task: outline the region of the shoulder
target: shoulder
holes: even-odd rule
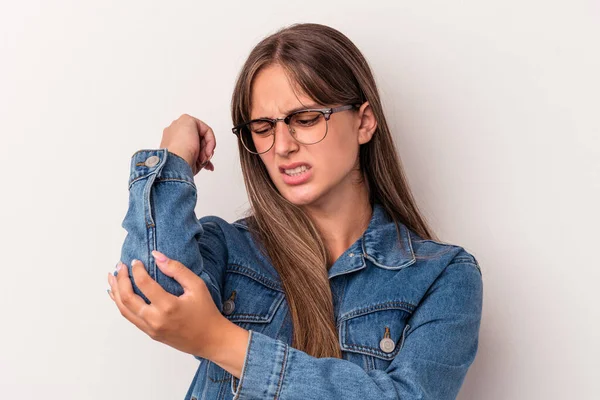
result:
[[[468,265],[481,273],[481,266],[475,255],[462,246],[458,244],[430,239],[425,239],[421,237],[409,228],[410,241],[417,264],[420,262],[424,263],[435,264],[439,267],[444,268],[452,265],[463,264]]]
[[[416,259],[413,272],[416,277],[415,282],[421,283],[417,305],[424,299],[429,298],[428,304],[437,304],[448,312],[480,314],[481,310],[483,293],[483,278],[480,264],[476,257],[464,247],[457,244],[422,238],[410,230],[412,247]]]
[[[247,217],[238,219],[232,222],[229,222],[221,217],[214,215],[207,215],[197,219],[204,228],[209,227],[214,227],[219,229],[223,235],[248,232],[249,230],[247,221],[248,219]]]
[[[425,296],[429,293],[436,291],[459,294],[460,293],[468,294],[470,297],[474,295],[481,296],[483,289],[483,283],[482,270],[479,262],[475,255],[459,244],[423,238],[410,229],[410,241],[415,260],[411,266],[414,283],[419,287],[419,295]]]
[[[202,234],[197,237],[199,243],[208,247],[218,248],[231,254],[235,254],[240,249],[248,248],[248,242],[249,238],[247,226],[238,220],[231,223],[219,216],[213,215],[207,215],[197,219],[202,228]]]
[[[232,222],[229,222],[221,217],[214,215],[207,215],[197,219],[204,229],[204,235],[216,236],[229,248],[246,248],[249,244],[253,247],[255,246],[248,224],[248,217],[238,219]]]
[[[266,255],[263,248],[257,243],[256,238],[249,226],[249,217],[242,218],[229,222],[218,216],[212,215],[208,215],[197,219],[202,225],[204,231],[199,240],[199,241],[207,246],[213,245],[222,248],[226,248],[228,269],[247,274],[261,281],[270,281],[272,287],[280,287],[278,274]]]

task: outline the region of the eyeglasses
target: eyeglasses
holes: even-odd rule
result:
[[[296,111],[285,117],[272,119],[266,118],[255,119],[238,125],[232,128],[232,132],[240,139],[245,149],[251,153],[256,154],[261,154],[270,150],[273,146],[275,142],[275,126],[278,121],[282,121],[288,126],[288,130],[294,139],[300,143],[308,145],[317,143],[323,140],[327,134],[328,130],[328,121],[333,113],[359,108],[360,104],[352,104],[332,108],[314,109],[309,109]]]

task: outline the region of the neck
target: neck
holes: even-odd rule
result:
[[[331,196],[338,198],[329,200],[323,204],[312,204],[305,209],[317,227],[322,236],[328,251],[330,261],[328,264],[328,268],[354,243],[359,239],[368,227],[372,214],[372,207],[369,201],[369,193],[367,187],[362,183],[358,191],[355,186],[349,193],[341,193],[336,196]]]

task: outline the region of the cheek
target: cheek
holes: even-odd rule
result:
[[[266,168],[268,173],[271,177],[273,180],[278,176],[275,174],[279,172],[275,169],[276,167],[274,163],[273,156],[273,152],[272,150],[266,153],[259,155],[263,164]]]
[[[267,168],[268,170],[271,163],[270,156],[268,155],[272,152],[268,152],[260,155],[259,156],[262,162]]]
[[[334,130],[329,132],[327,138],[321,143],[324,145],[319,148],[319,158],[321,161],[321,165],[339,173],[344,173],[353,166],[358,155],[358,145],[355,138],[350,130],[342,131],[336,131]]]

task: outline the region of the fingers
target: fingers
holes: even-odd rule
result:
[[[200,151],[200,155],[198,157],[198,162],[203,166],[212,158],[213,152],[214,151],[209,151],[208,146],[205,141],[201,141],[200,147],[201,147]]]
[[[167,257],[162,253],[155,250],[151,254],[155,257],[156,263],[164,274],[176,280],[181,285],[184,290],[184,292],[193,290],[197,288],[199,277],[193,272],[181,263],[175,260],[173,260]]]
[[[132,265],[132,273],[135,283],[142,292],[150,301],[153,306],[159,309],[163,309],[168,308],[169,304],[177,298],[173,295],[164,290],[147,272],[142,262],[138,260],[133,260]],[[125,280],[129,282],[129,278]],[[141,297],[137,297],[142,301]]]
[[[207,162],[212,156],[216,147],[216,139],[212,128],[199,119],[195,118],[194,117],[200,137],[201,151],[201,155],[197,158],[201,159],[201,163]]]
[[[122,303],[130,309],[137,312],[137,310],[141,309],[146,304],[144,300],[139,296],[133,292],[132,284],[129,278],[129,274],[128,269],[124,264],[121,264],[121,267],[117,274],[116,279],[118,293]]]
[[[214,166],[210,160],[209,160],[202,163],[201,164],[198,160],[196,167],[198,171],[202,169],[206,169],[212,171],[214,171]]]
[[[108,278],[111,289],[110,293],[111,297],[116,304],[119,310],[123,316],[137,327],[145,332],[150,332],[150,327],[143,317],[149,307],[141,298],[133,293],[132,294],[140,299],[144,305],[133,310],[126,305],[123,300],[123,296],[126,298],[125,302],[127,303],[131,302],[129,294],[124,294],[121,292],[121,288],[119,284],[118,277],[123,274],[122,270],[128,269],[125,267],[118,273],[116,278],[110,273],[108,274]]]

